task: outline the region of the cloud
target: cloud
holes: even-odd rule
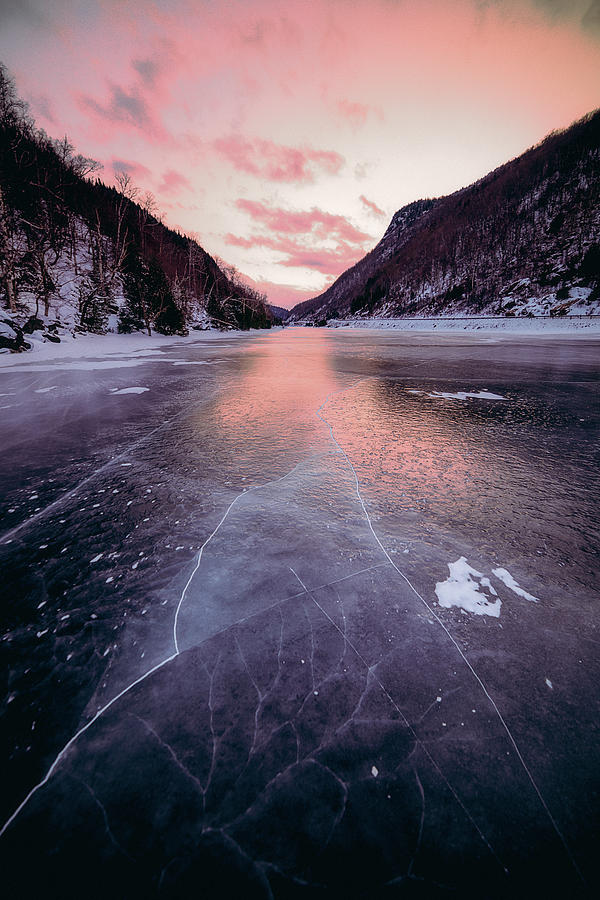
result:
[[[183,189],[190,191],[194,190],[193,189],[191,184],[187,177],[174,170],[170,169],[163,173],[162,180],[158,188],[158,192],[169,194],[177,193]]]
[[[371,236],[355,227],[348,219],[343,216],[326,212],[314,207],[307,211],[296,211],[273,207],[261,202],[243,199],[239,199],[236,203],[237,207],[250,215],[254,221],[258,222],[270,230],[278,233],[310,235],[320,240],[329,239],[337,239],[360,245],[366,241],[371,240]]]
[[[52,104],[49,97],[45,94],[29,94],[28,97],[35,115],[43,117],[49,123],[56,124],[56,117],[54,113]]]
[[[236,170],[271,181],[291,183],[313,183],[318,174],[335,175],[339,173],[345,162],[344,156],[334,151],[317,150],[307,147],[297,148],[281,145],[265,140],[250,140],[233,135],[228,137],[215,140],[212,145],[219,155],[228,160]]]
[[[46,27],[49,23],[45,8],[46,4],[32,2],[32,0],[3,0],[0,4],[0,24],[7,25],[13,22],[20,22],[27,25],[42,27]]]
[[[355,164],[354,169],[354,175],[357,180],[363,180],[367,178],[370,170],[372,169],[372,164],[367,162],[360,162]]]
[[[556,24],[562,22],[578,23],[582,28],[590,33],[600,36],[600,0],[487,0],[487,3],[506,9],[510,12],[517,8],[526,11],[533,8],[542,12],[551,23]]]
[[[337,276],[355,263],[364,255],[366,248],[340,241],[332,248],[328,248],[321,245],[309,246],[301,240],[284,236],[255,235],[249,238],[240,237],[232,234],[226,234],[224,240],[228,245],[248,249],[262,248],[271,250],[283,256],[277,263],[285,267],[302,268],[317,271],[328,276]]]
[[[582,20],[582,24],[584,28],[599,36],[600,36],[600,0],[593,0]]]
[[[153,87],[160,70],[159,64],[154,60],[150,58],[145,59],[137,59],[132,61],[132,66],[140,76],[145,85],[149,87]]]
[[[365,252],[373,237],[359,229],[343,216],[329,213],[314,207],[309,210],[297,211],[269,206],[263,202],[239,199],[235,206],[249,215],[257,225],[262,226],[263,231],[249,236],[227,234],[224,239],[227,244],[248,250],[256,248],[269,249],[282,255],[279,264],[288,267],[303,268],[317,271],[328,276],[337,275],[356,262]]]
[[[381,121],[384,118],[381,110],[369,105],[358,102],[350,101],[343,99],[336,104],[339,114],[351,124],[355,129],[365,125],[370,114],[375,114]]]
[[[110,167],[115,175],[120,172],[123,172],[129,175],[133,178],[145,179],[151,177],[152,173],[150,169],[141,163],[113,158],[109,164]]]
[[[385,217],[385,212],[372,201],[368,200],[364,195],[360,195],[359,199],[360,199],[363,205],[368,212],[373,215],[380,218]]]
[[[110,83],[110,95],[107,103],[102,104],[90,96],[84,95],[79,95],[78,100],[80,107],[87,111],[92,112],[95,116],[113,123],[119,123],[131,126],[137,129],[150,130],[157,130],[157,126],[153,121],[146,102],[137,87],[127,91],[120,86]]]

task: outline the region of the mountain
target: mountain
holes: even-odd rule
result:
[[[272,304],[268,304],[268,307],[272,315],[275,322],[279,321],[284,322],[289,315],[289,310]]]
[[[294,306],[288,321],[318,320],[340,317],[398,317],[460,314],[541,315],[600,312],[600,110],[590,114],[563,131],[550,134],[544,141],[470,186],[442,198],[415,201],[396,212],[380,242],[371,252],[340,276],[323,294]]]
[[[98,164],[76,153],[66,138],[57,142],[36,128],[5,69],[0,64],[0,299],[5,310],[0,347],[17,350],[27,346],[22,334],[41,330],[50,341],[57,325],[103,334],[107,329],[157,331],[167,334],[185,334],[189,324],[207,328],[209,323],[235,328],[270,327],[272,319],[263,296],[246,284],[234,269],[220,265],[194,240],[164,225],[151,195],[141,196],[124,172],[118,177],[119,189],[105,185],[95,174]]]

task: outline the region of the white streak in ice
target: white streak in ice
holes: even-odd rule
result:
[[[255,485],[237,495],[231,502],[220,520],[209,536],[206,539],[198,551],[194,567],[184,587],[177,606],[173,626],[173,637],[176,655],[180,652],[177,636],[177,629],[180,610],[184,601],[189,587],[200,565],[204,549],[213,539],[229,515],[231,510],[241,497],[245,496],[261,488],[276,484],[288,477],[297,469],[300,464],[299,462],[295,467],[282,476],[272,481]]]
[[[508,571],[504,568],[498,567],[491,572],[510,589],[515,594],[531,602],[539,602],[539,598],[535,597],[520,587],[518,583]]]
[[[125,694],[149,676],[175,658],[177,654],[173,654],[145,673],[115,696],[103,707],[70,739],[57,756],[42,780],[31,789],[25,798],[0,829],[0,837],[7,829],[38,790],[46,784],[52,776],[58,765],[70,748],[84,732],[85,732],[116,702]]]
[[[288,477],[299,467],[299,463],[282,476],[266,483],[258,484],[237,495],[230,504],[219,522],[199,550],[194,568],[183,590],[177,607],[173,631],[175,647],[175,652],[140,676],[121,691],[107,703],[72,737],[58,754],[43,779],[33,787],[0,829],[0,837],[2,836],[29,801],[50,779],[61,761],[70,748],[110,707],[131,690],[151,675],[176,658],[180,652],[176,634],[178,615],[190,584],[199,567],[204,549],[216,534],[229,514],[232,508],[239,499],[249,493],[263,487],[278,483]],[[151,434],[156,433],[160,428],[156,428]],[[122,458],[123,454],[115,459]],[[112,464],[117,460],[111,460]],[[103,555],[99,554],[98,559]]]
[[[369,528],[376,542],[389,562],[445,632],[465,664],[475,678],[499,719],[532,786],[557,836],[561,842],[579,878],[585,883],[583,876],[575,860],[568,844],[549,808],[531,772],[528,767],[508,725],[495,701],[489,692],[485,684],[472,665],[457,641],[435,611],[393,560],[376,533],[373,527],[372,521],[360,491],[360,485],[356,471],[350,459],[337,440],[330,422],[322,416],[321,412],[328,403],[332,395],[330,395],[318,409],[316,415],[328,428],[333,441],[346,461],[354,476],[357,498],[361,505]]]

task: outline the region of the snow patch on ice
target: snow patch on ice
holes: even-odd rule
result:
[[[487,577],[470,566],[465,557],[460,557],[457,561],[448,564],[450,574],[446,581],[436,583],[435,590],[439,605],[446,608],[458,607],[465,611],[479,615],[489,615],[497,618],[500,616],[501,600],[497,597],[497,593]],[[496,599],[492,601],[484,591],[479,588],[487,588]]]
[[[455,393],[435,391],[427,394],[428,397],[436,399],[440,398],[464,400],[468,398],[491,400],[501,400],[505,401],[509,399],[503,396],[484,390],[476,392],[464,391],[459,391]]]
[[[503,582],[505,586],[518,596],[522,597],[531,602],[539,602],[539,598],[535,597],[520,587],[518,583],[508,571],[504,568],[499,567],[491,571],[499,580]]]
[[[208,361],[204,360],[200,361],[199,360],[189,361],[182,361],[178,360],[172,362],[173,367],[174,366],[201,365],[210,365],[214,362],[218,362],[217,360],[213,361]]]
[[[150,390],[148,387],[133,386],[133,387],[124,388],[120,389],[112,389],[110,393],[114,395],[137,394],[141,394]]]

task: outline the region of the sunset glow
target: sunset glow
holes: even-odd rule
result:
[[[317,293],[379,240],[396,208],[417,198],[445,194],[469,183],[600,104],[600,3],[589,0],[376,0],[287,0],[217,0],[211,3],[194,0],[80,0],[31,1],[2,5],[0,12],[0,59],[9,67],[38,124],[55,138],[67,134],[80,152],[102,162],[104,180],[111,183],[117,171],[126,170],[141,189],[153,192],[168,224],[194,234],[208,251],[231,263],[268,293],[269,300],[287,307]]]

